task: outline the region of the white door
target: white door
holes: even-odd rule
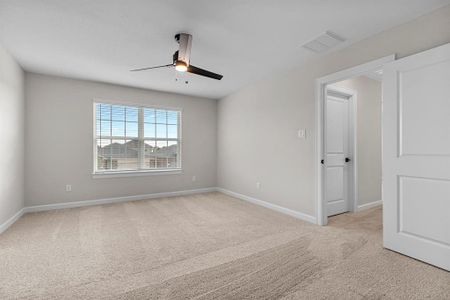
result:
[[[349,179],[348,164],[350,163],[345,161],[349,159],[350,153],[349,140],[350,126],[349,121],[350,111],[349,98],[327,89],[327,94],[325,106],[325,120],[326,124],[325,128],[324,159],[324,166],[325,170],[324,175],[326,208],[327,216],[335,215],[349,211]]]
[[[383,217],[384,231],[384,247],[402,253],[450,271],[450,43],[446,45],[398,60],[388,64],[384,67],[383,82],[383,196],[384,213]]]

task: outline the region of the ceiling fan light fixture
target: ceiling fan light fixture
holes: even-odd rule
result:
[[[221,80],[223,77],[223,75],[217,74],[207,70],[196,67],[190,64],[190,55],[192,40],[192,35],[185,33],[180,33],[175,36],[176,41],[179,45],[179,49],[173,54],[171,63],[166,65],[147,67],[135,69],[129,71],[142,71],[169,67],[173,68],[174,67],[176,71],[181,72],[186,72],[213,79],[217,80]]]
[[[180,72],[186,72],[187,70],[187,64],[185,62],[181,61],[177,61],[175,64],[175,69]]]

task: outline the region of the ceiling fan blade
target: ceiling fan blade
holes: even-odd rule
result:
[[[208,77],[213,79],[220,80],[223,78],[223,75],[218,74],[199,68],[192,65],[189,65],[187,71],[187,72],[195,74],[202,76]]]
[[[159,66],[149,67],[134,69],[130,70],[132,72],[141,71],[153,69],[168,67],[173,67],[173,64],[166,64],[168,65],[163,65]]]

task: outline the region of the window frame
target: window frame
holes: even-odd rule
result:
[[[107,100],[96,98],[94,98],[92,103],[93,129],[93,159],[92,164],[93,170],[92,172],[93,178],[105,178],[120,177],[141,176],[163,174],[181,174],[183,169],[182,168],[182,116],[183,112],[182,108],[171,107],[155,105],[151,105],[121,101]],[[144,142],[147,140],[154,140],[155,142],[159,140],[172,141],[177,141],[178,148],[177,159],[177,167],[173,168],[147,169],[115,170],[98,170],[97,147],[97,141],[96,106],[97,104],[118,105],[136,107],[139,109],[139,114],[143,113],[143,109],[148,108],[148,109],[176,111],[178,116],[177,123],[177,138],[154,138],[147,138],[143,136],[144,123],[140,116],[138,120],[138,136],[136,139],[140,142]],[[116,138],[112,136],[109,138],[113,139]],[[116,137],[122,139],[125,137]]]

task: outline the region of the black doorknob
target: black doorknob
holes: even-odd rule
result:
[[[345,160],[345,162],[350,162],[352,160],[350,158],[346,157]]]

